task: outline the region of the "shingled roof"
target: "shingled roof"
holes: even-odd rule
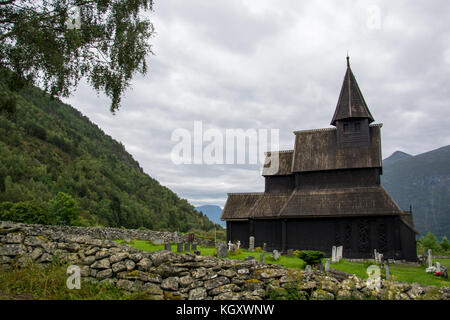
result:
[[[292,167],[293,150],[287,150],[283,151],[279,151],[265,152],[266,156],[264,165],[262,173],[262,177],[263,176],[288,175],[292,173],[291,169]]]
[[[338,148],[336,134],[337,130],[333,128],[310,130],[298,131],[294,132],[296,136],[295,141],[294,154],[292,166],[292,172],[300,172],[343,169],[382,167],[381,146],[381,140],[380,133],[381,123],[374,125],[370,125],[370,145],[367,147],[356,147]]]
[[[261,193],[229,193],[227,201],[224,208],[221,216],[221,220],[246,220],[249,218],[250,212],[253,207],[263,194]]]
[[[403,214],[403,212],[380,185],[371,187],[361,187],[332,189],[310,190],[297,190],[293,192],[286,204],[280,212],[279,216],[284,218],[295,217],[315,217],[354,216],[392,215]]]
[[[336,125],[336,121],[344,119],[353,118],[368,118],[369,123],[373,122],[374,120],[369,110],[355,78],[349,64],[349,57],[347,57],[347,68],[338,101],[333,118],[332,117],[331,125]]]
[[[249,217],[255,219],[265,219],[263,218],[269,219],[278,217],[280,211],[283,207],[289,198],[291,194],[290,193],[282,194],[276,194],[264,193],[255,204],[249,214]]]

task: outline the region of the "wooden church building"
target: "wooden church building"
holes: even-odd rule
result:
[[[265,191],[261,193],[229,193],[221,218],[227,222],[227,241],[239,241],[248,248],[250,235],[255,237],[255,247],[266,245],[268,250],[320,250],[330,256],[332,247],[343,245],[343,258],[373,258],[374,248],[386,258],[411,261],[416,261],[416,234],[411,211],[402,211],[380,184],[380,176],[382,172],[381,138],[380,131],[383,124],[371,124],[375,121],[369,110],[353,74],[347,56],[347,68],[337,105],[331,123],[334,128],[295,131],[294,150],[267,152],[262,174],[265,179]]]

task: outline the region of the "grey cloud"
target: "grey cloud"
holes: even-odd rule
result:
[[[122,142],[147,173],[194,204],[224,204],[227,192],[263,191],[264,181],[260,174],[260,166],[200,165],[175,165],[170,160],[170,153],[175,144],[170,138],[174,129],[183,128],[192,131],[194,121],[202,119],[204,127],[218,128],[222,133],[228,128],[280,128],[280,149],[292,149],[294,140],[293,130],[328,127],[335,108],[345,71],[345,54],[349,50],[352,68],[375,120],[384,124],[382,132],[384,158],[398,149],[415,155],[450,143],[450,85],[450,7],[448,0],[420,3],[408,1],[339,1],[221,1],[186,1],[167,0],[156,3],[152,17],[158,34],[152,41],[155,56],[149,56],[149,74],[144,77],[138,76],[123,101],[121,110],[114,116],[108,112],[109,101],[83,84],[67,101],[86,115],[112,137]],[[367,7],[375,4],[381,11],[381,28],[374,30],[367,27]]]

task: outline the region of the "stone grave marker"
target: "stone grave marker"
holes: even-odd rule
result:
[[[428,266],[429,268],[433,266],[432,257],[432,250],[430,249],[428,249],[428,254],[427,258]]]
[[[280,256],[280,252],[279,254],[278,250],[274,250],[273,252],[273,256],[274,260],[278,260]]]
[[[183,252],[183,244],[182,242],[178,242],[177,245],[177,251],[178,253]]]
[[[265,258],[264,253],[261,253],[260,256],[260,262],[261,264],[265,264]]]
[[[237,245],[237,249],[240,249],[241,242],[238,240],[236,244]]]
[[[337,262],[339,262],[343,257],[343,246],[338,246],[336,249],[336,254]]]
[[[327,259],[325,263],[325,272],[328,272],[330,269],[330,259]]]
[[[170,251],[171,251],[171,244],[169,243],[165,243],[164,247],[165,245],[165,250]]]
[[[312,270],[311,265],[306,265],[305,270],[307,272],[311,272]]]
[[[255,248],[255,240],[254,236],[250,236],[249,241],[249,251],[253,252]]]
[[[331,261],[332,263],[336,263],[337,262],[337,258],[336,254],[337,254],[336,248],[337,250],[336,246],[333,246],[332,249],[332,257]]]
[[[220,242],[219,244],[218,242],[217,248],[218,252],[217,256],[220,258],[227,257],[228,255],[228,249],[226,243]]]
[[[267,244],[265,243],[263,243],[263,249],[262,247],[263,252],[267,252]]]
[[[197,250],[197,246],[198,244],[194,242],[193,244],[192,242],[192,250],[195,251]]]
[[[385,269],[386,279],[388,282],[389,278],[389,264],[385,264]]]
[[[190,243],[188,242],[187,241],[184,245],[185,251],[188,251],[186,252],[190,251]]]
[[[436,272],[441,272],[441,266],[439,262],[436,262]]]
[[[230,240],[228,243],[228,250],[230,251],[234,251],[232,250],[233,248],[232,249],[233,244]]]

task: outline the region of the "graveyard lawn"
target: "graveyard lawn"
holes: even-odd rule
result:
[[[410,265],[405,265],[391,264],[389,267],[389,272],[395,281],[411,283],[416,282],[423,286],[432,285],[439,287],[446,286],[446,287],[450,286],[450,280],[435,276],[433,274],[425,272],[426,266]],[[331,268],[341,271],[354,274],[360,278],[367,278],[368,276],[363,263],[357,262],[350,262],[343,259],[339,263],[331,264]],[[433,262],[439,262],[443,266],[450,267],[450,259],[433,259]],[[326,259],[322,260],[324,264]]]
[[[438,287],[446,286],[450,286],[450,280],[435,276],[425,272],[425,266],[409,265],[390,265],[390,275],[397,281],[412,283],[416,282],[423,286],[428,285],[434,285]],[[266,264],[279,264],[288,268],[299,269],[304,269],[307,264],[296,256],[280,256],[279,260],[274,260],[271,253],[267,252],[264,255]],[[343,259],[338,263],[332,264],[330,268],[349,273],[354,274],[358,277],[363,279],[368,277],[363,263],[355,262],[350,262]],[[156,251],[164,249],[164,244],[158,245],[154,244],[149,241],[141,240],[132,240],[129,245],[144,251]],[[230,254],[228,256],[229,259],[242,260],[249,256],[253,256],[258,262],[262,252],[253,251],[253,252],[241,248],[239,254],[234,255]],[[202,256],[214,256],[217,251],[215,247],[206,247],[198,246],[198,250],[200,251]],[[450,259],[434,259],[433,262],[439,261],[442,266],[450,267]],[[176,243],[171,243],[171,250],[174,252],[178,251]],[[116,240],[117,243],[126,243],[122,240]],[[326,258],[321,261],[325,265]],[[186,251],[181,252],[186,254]]]

